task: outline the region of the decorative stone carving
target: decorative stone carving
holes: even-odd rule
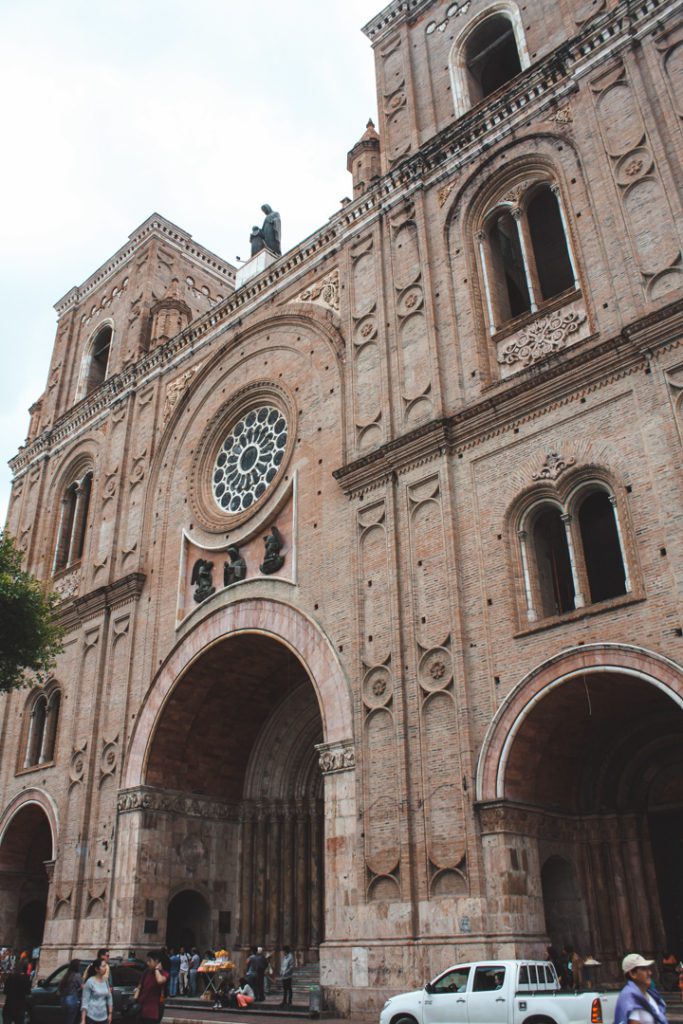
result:
[[[383,706],[388,703],[392,695],[392,680],[389,668],[385,665],[371,667],[366,673],[363,682],[363,694],[366,705],[370,708]]]
[[[112,628],[112,644],[114,644],[121,638],[128,634],[130,625],[130,613],[126,613],[113,620]]]
[[[117,476],[119,467],[117,466],[112,470],[105,472],[105,480],[102,492],[103,504],[115,497],[117,489]]]
[[[54,916],[57,916],[58,912],[62,907],[66,908],[70,907],[72,896],[72,889],[61,890],[55,895],[54,910]]]
[[[86,762],[85,754],[87,749],[87,741],[83,740],[78,745],[74,745],[70,759],[69,776],[72,785],[76,785],[82,782],[85,774]]]
[[[424,653],[420,661],[418,671],[419,679],[423,688],[430,691],[445,689],[451,681],[453,673],[451,656],[448,650],[442,647],[436,647]]]
[[[271,533],[264,537],[265,551],[264,561],[260,566],[260,571],[265,574],[270,575],[280,570],[284,564],[285,558],[279,554],[284,544],[284,540],[276,525],[271,526]]]
[[[227,550],[231,562],[224,562],[224,586],[226,587],[234,583],[243,581],[246,577],[247,569],[245,560],[239,555],[239,549],[237,545],[231,545]]]
[[[319,764],[322,774],[332,774],[355,769],[355,750],[351,740],[345,740],[331,744],[317,744],[316,749],[319,754]]]
[[[104,740],[100,760],[100,768],[101,780],[108,776],[113,776],[115,772],[118,761],[118,735],[110,740]]]
[[[164,404],[162,412],[162,422],[164,426],[167,423],[184,392],[188,387],[190,382],[200,369],[202,364],[200,363],[188,370],[177,378],[167,384]]]
[[[194,835],[188,835],[183,838],[178,847],[177,852],[180,861],[185,866],[189,873],[194,873],[197,869],[202,861],[206,859],[207,851],[204,843],[200,836]]]
[[[192,571],[191,582],[191,586],[196,587],[193,597],[196,603],[200,603],[214,594],[216,589],[213,585],[213,562],[201,558],[195,561]]]
[[[560,351],[565,348],[568,338],[577,331],[587,318],[585,313],[575,312],[563,313],[559,311],[540,317],[502,348],[498,356],[498,363],[511,365],[519,362],[525,368],[553,353]]]
[[[571,128],[573,125],[573,115],[570,107],[566,106],[557,110],[553,116],[550,119],[558,128],[566,130]]]
[[[58,383],[60,378],[61,366],[61,362],[55,365],[51,372],[48,383],[48,390],[52,390],[56,387]]]
[[[335,269],[324,278],[302,291],[298,297],[299,301],[312,302],[316,302],[338,312],[340,307],[340,297],[339,293],[340,287],[339,270]]]
[[[556,452],[549,452],[541,469],[532,473],[532,480],[555,480],[567,469],[575,464],[576,460],[574,457],[565,457]]]
[[[145,473],[145,459],[147,452],[146,448],[133,457],[131,472],[129,478],[131,488],[143,480]]]
[[[79,571],[75,570],[60,577],[54,581],[53,588],[58,595],[64,600],[68,600],[74,597],[78,593],[81,579]]]
[[[199,796],[168,790],[159,790],[148,787],[139,787],[120,792],[117,801],[117,813],[139,812],[143,811],[172,813],[184,817],[188,816],[209,819],[235,821],[238,816],[238,808],[234,805]]]
[[[471,6],[472,0],[460,0],[460,2],[455,2],[449,5],[445,13],[444,19],[440,22],[430,21],[426,27],[425,31],[426,35],[431,35],[436,31],[443,32],[446,30],[449,20],[465,15]]]
[[[440,208],[444,206],[457,183],[457,178],[441,187],[438,192],[438,200]]]

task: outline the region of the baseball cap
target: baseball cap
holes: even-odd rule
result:
[[[635,969],[641,967],[649,967],[653,965],[655,961],[644,959],[640,954],[632,953],[625,956],[622,962],[622,971],[626,974]]]

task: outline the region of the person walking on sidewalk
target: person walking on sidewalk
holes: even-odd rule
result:
[[[280,977],[283,991],[281,1007],[292,1005],[292,987],[294,971],[294,957],[289,946],[285,945],[283,948],[283,955],[280,966]]]
[[[652,986],[652,968],[655,961],[645,959],[640,954],[631,953],[623,958],[622,967],[626,982],[619,995],[615,1009],[614,1024],[668,1024],[664,1000]]]

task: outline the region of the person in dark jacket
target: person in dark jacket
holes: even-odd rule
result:
[[[3,1024],[23,1024],[26,1011],[26,1000],[31,988],[30,978],[26,973],[25,961],[17,961],[12,972],[7,978],[4,985],[5,1001],[3,1012]]]

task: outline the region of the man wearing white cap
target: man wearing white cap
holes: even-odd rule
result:
[[[619,996],[615,1010],[614,1024],[668,1024],[664,1000],[652,985],[652,968],[655,961],[644,959],[640,954],[632,953],[624,957],[622,964],[622,970],[626,978],[626,983]]]

